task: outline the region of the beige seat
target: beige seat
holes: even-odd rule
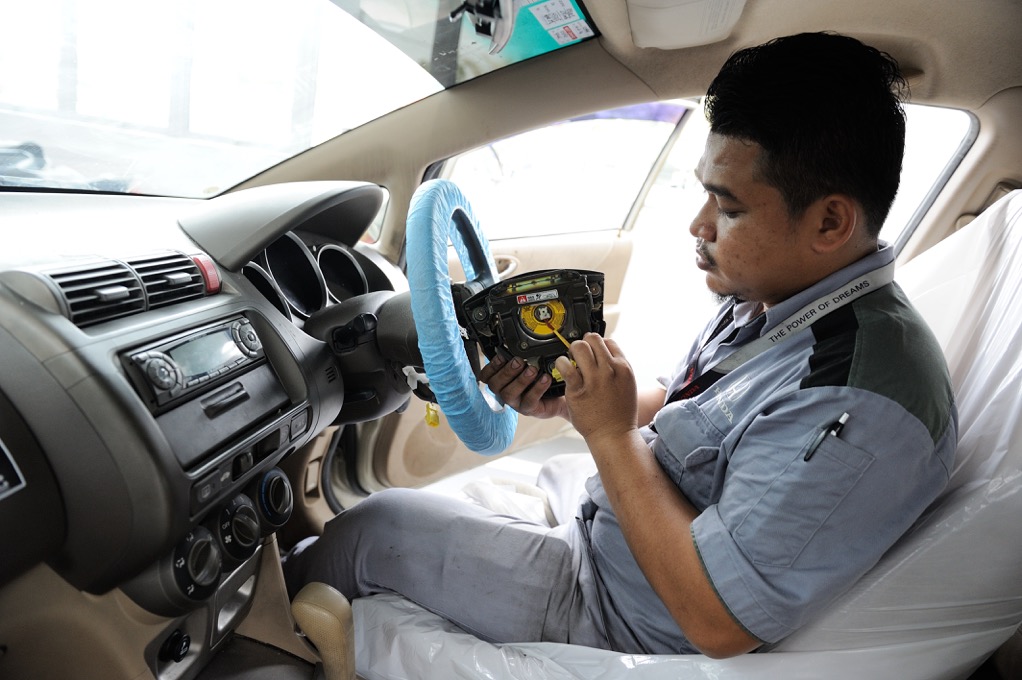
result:
[[[636,656],[550,643],[495,645],[484,643],[398,597],[382,596],[355,601],[357,666],[365,679],[437,677],[544,678],[654,679],[667,678],[763,680],[781,678],[948,680],[966,677],[1022,624],[1022,538],[1018,530],[1022,516],[1022,191],[1016,191],[998,202],[968,226],[900,269],[897,278],[932,326],[945,350],[959,402],[960,445],[949,488],[870,573],[832,605],[826,614],[767,652],[717,662],[702,656]]]

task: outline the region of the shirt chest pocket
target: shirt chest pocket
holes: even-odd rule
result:
[[[692,504],[700,511],[717,501],[720,494],[720,485],[718,477],[718,458],[721,454],[719,447],[698,447],[684,458],[683,473],[680,487]]]
[[[752,471],[735,473],[729,478],[728,501],[744,498],[749,504],[733,532],[734,537],[754,563],[775,567],[790,567],[856,486],[874,459],[872,455],[833,436],[824,439],[811,459],[806,461],[801,451],[779,474],[766,483]]]
[[[720,494],[721,484],[726,466],[719,460],[722,455],[720,447],[723,435],[710,421],[698,406],[691,402],[685,402],[676,406],[672,405],[657,415],[655,424],[659,436],[652,448],[662,467],[697,510],[701,511],[716,501]]]

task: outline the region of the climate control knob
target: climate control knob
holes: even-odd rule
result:
[[[294,500],[292,487],[286,474],[279,468],[271,468],[256,483],[254,495],[257,501],[257,506],[265,533],[269,533],[284,526],[290,517],[293,509]]]
[[[222,564],[222,557],[215,538],[210,531],[203,527],[197,527],[180,543],[174,553],[172,569],[174,579],[184,595],[193,600],[200,601],[206,599],[214,592],[219,580]]]
[[[226,553],[235,560],[243,560],[254,554],[261,536],[260,523],[254,503],[249,497],[243,494],[238,494],[221,512],[218,519],[217,532],[220,543]]]

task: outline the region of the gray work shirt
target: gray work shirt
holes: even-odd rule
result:
[[[941,350],[929,330],[896,284],[889,284],[815,320],[809,328],[754,357],[694,397],[667,403],[641,432],[664,470],[700,513],[690,528],[663,525],[664,537],[694,541],[707,574],[724,605],[743,628],[762,642],[777,642],[803,625],[871,568],[947,485],[957,440],[957,423],[951,384]],[[598,475],[588,480],[580,513],[609,638],[617,649],[648,653],[690,653],[695,651],[647,582],[628,549]],[[724,307],[667,382],[668,395],[685,383],[691,365],[698,375],[756,337],[776,332],[797,311],[836,292],[854,280],[893,261],[893,250],[886,246],[753,319],[737,307],[734,321],[722,324]],[[848,419],[838,436],[821,436],[844,413]]]

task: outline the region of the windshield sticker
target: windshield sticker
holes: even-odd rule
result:
[[[548,0],[534,5],[529,8],[544,29],[548,31],[553,28],[571,22],[577,21],[581,18],[573,4],[568,0]]]
[[[513,60],[520,60],[541,54],[574,43],[595,37],[596,32],[587,20],[577,0],[542,0],[538,2],[524,2],[516,8],[517,14],[512,33],[502,54]]]
[[[571,0],[546,0],[530,7],[529,9],[543,28],[560,45],[566,45],[573,42],[595,36],[593,31],[580,15],[577,8]]]
[[[565,45],[594,35],[592,31],[584,21],[577,21],[550,31],[551,36],[561,45]]]
[[[1,439],[0,441],[0,501],[24,488],[26,484],[16,463]]]

